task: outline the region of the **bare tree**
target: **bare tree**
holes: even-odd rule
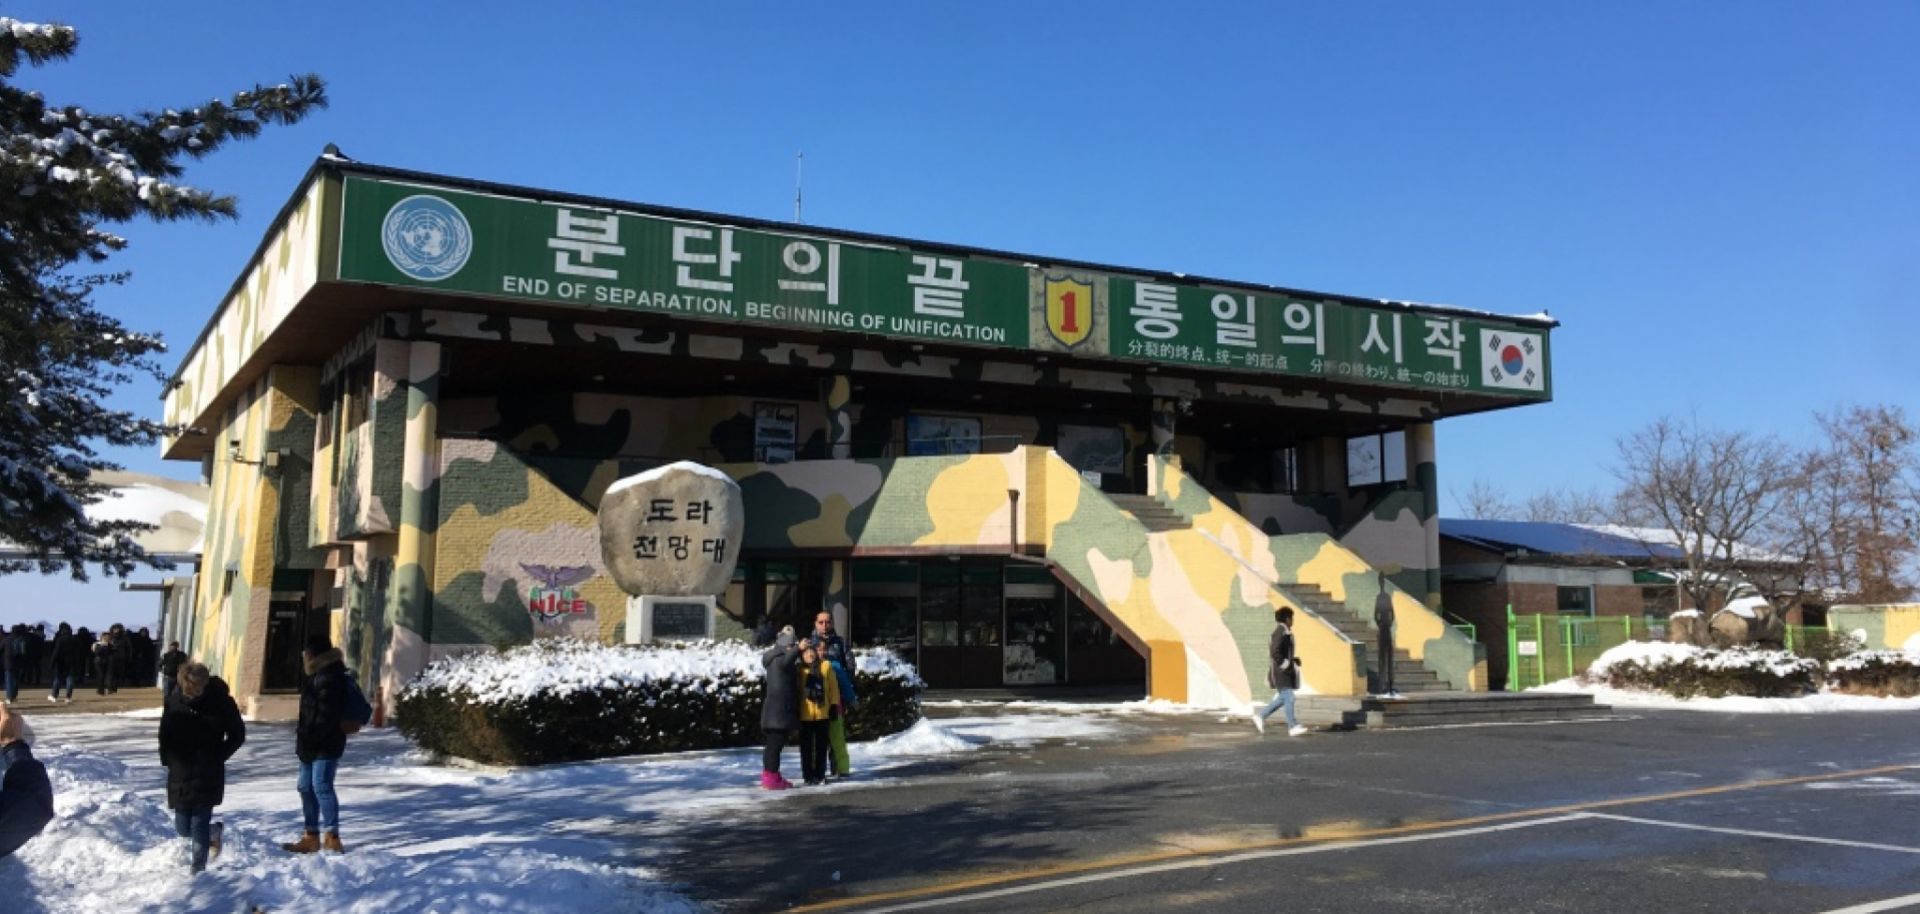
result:
[[[1550,490],[1538,493],[1528,499],[1524,507],[1525,518],[1530,521],[1576,524],[1608,524],[1615,518],[1616,512],[1613,507],[1614,498],[1595,488],[1582,491],[1566,490]]]
[[[1459,509],[1467,518],[1479,520],[1503,520],[1512,519],[1517,515],[1513,504],[1506,497],[1503,491],[1486,479],[1475,476],[1464,495],[1456,490],[1451,493]]]
[[[1815,415],[1828,440],[1820,459],[1826,472],[1817,487],[1823,501],[1831,504],[1821,515],[1825,542],[1819,550],[1839,591],[1861,603],[1895,602],[1913,593],[1912,563],[1920,556],[1920,437],[1898,406],[1853,406]]]
[[[1669,536],[1684,556],[1685,572],[1680,584],[1698,607],[1707,608],[1737,580],[1752,578],[1755,565],[1787,565],[1792,557],[1775,550],[1782,537],[1781,510],[1798,479],[1800,467],[1793,454],[1775,438],[1701,427],[1694,419],[1683,422],[1664,417],[1618,441],[1618,463],[1613,470],[1622,485],[1620,508],[1631,525],[1653,528]],[[1772,587],[1761,581],[1763,589],[1777,589],[1798,577],[1791,568],[1780,568]]]

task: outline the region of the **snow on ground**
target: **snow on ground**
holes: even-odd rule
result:
[[[1807,714],[1866,711],[1920,711],[1920,698],[1885,698],[1824,692],[1795,698],[1759,698],[1736,696],[1713,698],[1701,697],[1682,699],[1660,692],[1617,689],[1595,685],[1583,685],[1574,679],[1566,679],[1525,690],[1531,692],[1583,693],[1593,695],[1596,702],[1620,708],[1686,710],[1731,713],[1774,713]]]
[[[1020,714],[924,720],[901,734],[849,747],[855,778],[821,787],[772,794],[757,789],[760,749],[745,748],[518,769],[433,765],[392,730],[366,731],[352,739],[337,780],[345,855],[290,856],[276,844],[299,837],[300,819],[290,726],[250,724],[248,741],[230,764],[226,801],[215,813],[225,824],[225,852],[203,875],[189,875],[187,841],[173,837],[151,714],[36,717],[36,755],[47,764],[56,794],[56,818],[47,831],[0,864],[0,897],[8,914],[247,911],[382,914],[493,912],[700,912],[646,864],[652,836],[670,841],[677,823],[756,814],[761,804],[848,790],[912,787],[916,765],[948,755],[1055,739],[1117,739],[1127,728],[1122,721],[1052,705]],[[798,758],[790,749],[783,762],[795,774]]]

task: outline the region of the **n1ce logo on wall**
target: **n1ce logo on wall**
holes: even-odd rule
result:
[[[384,252],[395,269],[412,278],[427,282],[437,282],[457,274],[471,255],[474,234],[464,214],[453,204],[437,196],[421,194],[404,198],[393,205],[382,222],[381,239]]]
[[[526,598],[527,609],[534,619],[549,624],[560,624],[570,615],[585,614],[593,606],[578,595],[577,586],[593,577],[595,571],[591,566],[559,567],[523,563],[519,566],[537,581],[529,585]]]
[[[1543,355],[1541,336],[1507,330],[1481,329],[1482,385],[1490,387],[1536,391],[1544,390]]]

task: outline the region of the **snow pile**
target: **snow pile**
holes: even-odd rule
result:
[[[978,744],[964,739],[931,720],[922,719],[909,729],[882,738],[876,742],[871,751],[877,757],[944,755],[974,750]]]
[[[271,820],[246,807],[245,798],[264,785],[229,784],[229,802],[216,815],[226,824],[222,855],[199,877],[189,874],[190,844],[173,833],[171,812],[164,807],[164,773],[150,762],[139,768],[91,749],[65,743],[40,747],[55,793],[55,820],[15,855],[20,865],[0,868],[0,897],[41,900],[49,909],[84,913],[153,910],[210,911],[320,911],[373,914],[433,911],[458,914],[498,911],[567,912],[580,910],[693,914],[698,906],[649,882],[642,873],[521,847],[508,854],[491,853],[485,825],[467,826],[471,839],[448,842],[445,850],[412,855],[399,848],[351,846],[348,855],[295,856],[280,850],[276,842],[294,837],[297,819],[284,812]],[[290,800],[293,757],[286,737],[278,733],[272,790]],[[358,784],[343,773],[348,823],[370,820],[377,813],[351,805]],[[419,809],[385,808],[376,815],[408,817]],[[151,728],[151,724],[122,718],[119,726]],[[138,747],[151,751],[151,737]]]
[[[660,884],[684,848],[673,841],[686,824],[762,818],[776,799],[912,785],[928,758],[1064,739],[1138,739],[1139,731],[1120,720],[1036,712],[925,722],[892,738],[849,746],[855,778],[791,794],[771,795],[758,788],[759,747],[504,771],[477,771],[430,765],[393,730],[367,730],[351,738],[338,777],[346,855],[291,856],[276,845],[299,836],[299,801],[292,784],[296,765],[291,726],[256,724],[228,767],[226,801],[215,813],[225,827],[224,852],[198,877],[188,874],[189,845],[174,835],[155,750],[156,720],[125,715],[50,715],[39,720],[38,756],[46,763],[56,796],[56,817],[45,832],[0,865],[0,911],[112,914],[139,911],[383,914],[476,914],[480,912],[692,914],[702,908]],[[792,774],[797,750],[788,749],[783,766]]]
[[[1591,695],[1596,702],[1619,709],[1672,710],[1724,713],[1760,714],[1822,714],[1840,712],[1920,712],[1920,698],[1888,698],[1827,692],[1784,698],[1761,698],[1742,696],[1707,697],[1697,696],[1682,698],[1655,691],[1615,688],[1575,679],[1567,679],[1528,689],[1530,693],[1574,693]]]
[[[1920,632],[1917,632],[1904,642],[1902,649],[1906,652],[1920,657]]]

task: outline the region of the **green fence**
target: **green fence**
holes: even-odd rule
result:
[[[1516,691],[1572,677],[1584,671],[1605,651],[1627,641],[1659,640],[1665,631],[1652,629],[1642,617],[1624,616],[1599,618],[1550,614],[1516,615],[1508,606],[1508,652],[1507,690]]]
[[[1664,619],[1651,624],[1643,617],[1624,616],[1598,618],[1549,614],[1517,615],[1508,606],[1507,690],[1516,691],[1575,676],[1585,671],[1601,653],[1627,641],[1665,641]],[[1835,635],[1822,626],[1788,626],[1785,632],[1785,649],[1797,654],[1827,661],[1835,650]]]

